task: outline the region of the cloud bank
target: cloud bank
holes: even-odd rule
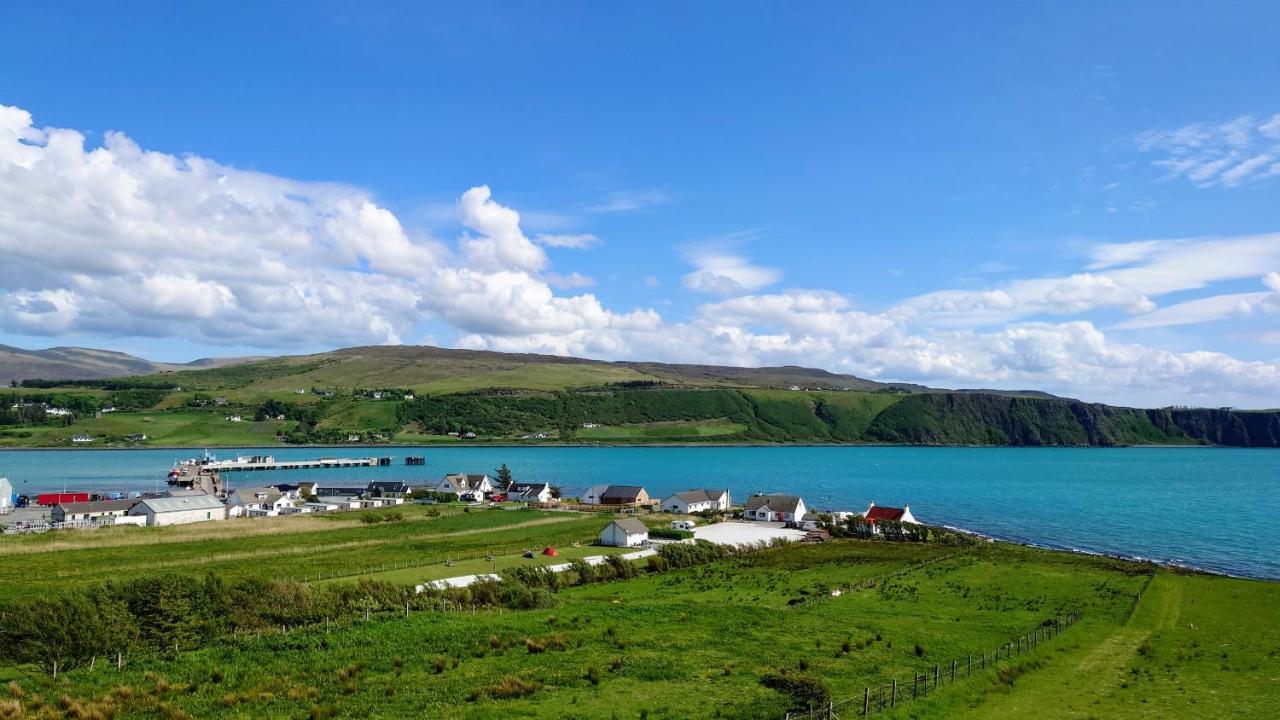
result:
[[[801,364],[871,377],[955,386],[1031,387],[1110,402],[1280,405],[1280,362],[1243,360],[1210,351],[1175,352],[1117,340],[1116,333],[1250,313],[1280,315],[1280,235],[1152,241],[1096,246],[1079,272],[1056,277],[1025,278],[982,289],[940,289],[877,311],[858,307],[846,295],[821,289],[769,289],[783,280],[780,271],[756,264],[730,243],[684,247],[684,289],[705,297],[676,319],[649,308],[612,309],[584,289],[594,281],[580,272],[555,270],[546,248],[581,249],[600,245],[595,235],[526,235],[519,211],[502,204],[485,185],[463,191],[455,210],[465,232],[448,242],[411,230],[366,190],[341,184],[306,182],[229,167],[195,155],[180,156],[145,150],[121,133],[108,133],[96,148],[75,130],[39,127],[24,109],[0,107],[0,330],[22,336],[169,337],[205,344],[277,349],[396,342],[421,336],[421,323],[440,323],[454,334],[446,343],[471,348],[738,365]],[[1167,293],[1253,278],[1256,291],[1157,306]],[[618,196],[594,212],[624,212],[665,198]],[[1126,319],[1105,332],[1080,313],[1116,312]],[[1272,132],[1256,123],[1250,138]]]

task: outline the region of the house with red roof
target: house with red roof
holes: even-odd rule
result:
[[[875,526],[878,521],[893,521],[908,524],[919,524],[912,514],[907,504],[900,508],[885,506],[878,506],[872,501],[863,516],[872,527],[872,533],[878,532]]]

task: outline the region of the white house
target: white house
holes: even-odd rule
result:
[[[322,500],[318,500],[313,502],[306,502],[303,506],[303,510],[309,512],[325,512],[338,510],[342,508],[338,503],[332,502],[327,502]]]
[[[662,509],[667,512],[687,514],[705,511],[720,512],[728,511],[731,502],[728,490],[699,489],[674,494],[662,501]]]
[[[226,504],[228,517],[238,517],[251,515],[251,511],[267,511],[271,514],[278,514],[280,501],[287,500],[287,496],[275,487],[254,487],[240,489],[232,493],[228,498]],[[292,502],[286,502],[290,507]]]
[[[545,483],[512,483],[507,490],[507,500],[513,502],[533,502],[546,503],[551,501],[553,496],[550,485]]]
[[[617,547],[634,547],[646,545],[648,541],[648,528],[639,520],[635,518],[624,518],[614,521],[604,528],[600,535],[599,540],[602,545]]]
[[[452,473],[447,475],[435,489],[439,492],[457,494],[460,498],[466,494],[476,501],[482,501],[485,496],[494,492],[493,482],[487,475],[478,474]]]
[[[82,434],[77,434],[72,437],[71,442],[78,444],[86,444],[94,442],[94,437],[90,435]]]
[[[800,523],[807,511],[802,499],[798,497],[779,494],[758,494],[749,498],[745,506],[744,517],[749,520]]]
[[[118,517],[127,515],[128,511],[138,501],[133,499],[65,503],[56,505],[51,511],[51,518],[53,522],[79,522],[88,521],[101,522]]]
[[[875,528],[877,521],[894,521],[906,524],[919,524],[911,513],[908,505],[898,508],[886,506],[878,506],[872,501],[863,517],[872,525],[872,532],[878,532]]]
[[[145,517],[147,526],[164,526],[208,521],[223,520],[226,516],[226,506],[217,497],[210,495],[192,495],[186,496],[142,499],[128,511],[128,515]]]

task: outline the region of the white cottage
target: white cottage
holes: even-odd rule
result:
[[[177,497],[147,498],[141,500],[128,511],[128,516],[145,516],[147,526],[165,526],[208,521],[223,520],[226,516],[226,506],[217,497],[209,495],[193,495]]]
[[[749,498],[744,509],[744,518],[750,520],[792,523],[800,523],[807,511],[802,499],[798,497],[779,494],[758,494]]]
[[[662,509],[667,512],[686,514],[708,511],[715,512],[727,512],[730,506],[730,495],[728,490],[698,489],[674,494],[662,501]]]
[[[617,547],[636,547],[646,545],[649,539],[647,526],[636,518],[623,518],[612,522],[601,532],[599,540],[602,545]]]
[[[551,501],[553,497],[550,485],[545,483],[512,483],[507,490],[507,500],[513,502],[533,502],[546,503]]]

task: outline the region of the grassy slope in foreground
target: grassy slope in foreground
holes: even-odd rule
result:
[[[327,633],[321,628],[186,651],[171,659],[136,657],[121,674],[108,667],[72,670],[57,682],[26,668],[0,668],[0,683],[15,680],[31,717],[34,693],[55,708],[64,694],[70,704],[117,690],[117,717],[312,717],[587,718],[782,718],[788,701],[759,682],[762,673],[783,668],[821,676],[837,699],[860,697],[861,689],[1005,642],[1053,615],[1079,608],[1086,619],[1040,649],[1004,665],[1018,670],[980,673],[898,710],[896,717],[1267,717],[1279,694],[1274,683],[1280,619],[1280,584],[1161,572],[1126,625],[1131,599],[1147,577],[1131,563],[996,544],[967,548],[846,541],[817,546],[796,546],[700,567],[561,591],[554,610],[390,614]],[[134,575],[158,571],[273,577],[315,568],[351,569],[368,553],[384,558],[483,556],[490,548],[591,533],[603,519],[488,511],[370,526],[316,518],[272,532],[245,521],[219,530],[121,534],[98,549],[81,540],[17,543],[6,559],[6,566],[66,568],[54,581],[9,591],[11,596],[53,592],[103,576],[82,569],[108,564]],[[876,579],[875,586],[811,605],[790,606],[790,600],[831,586]],[[500,700],[493,689],[510,676],[536,690]],[[197,549],[213,542],[218,564],[201,566]],[[548,648],[536,655],[525,648],[526,637]],[[528,524],[540,516],[558,520],[549,526]]]

